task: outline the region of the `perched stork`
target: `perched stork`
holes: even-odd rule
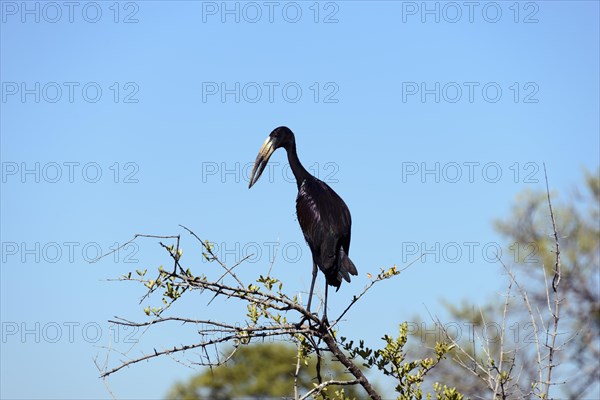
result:
[[[273,130],[262,145],[255,162],[251,175],[249,185],[249,189],[258,181],[274,151],[281,147],[286,150],[290,167],[295,177],[298,189],[296,204],[297,217],[302,231],[311,251],[313,263],[312,278],[307,309],[310,313],[311,301],[318,268],[322,271],[326,278],[324,319],[326,319],[327,307],[327,289],[329,284],[339,289],[343,278],[350,283],[350,275],[357,275],[357,269],[349,257],[349,251],[351,235],[351,217],[348,207],[339,195],[327,184],[313,176],[303,167],[298,158],[294,134],[289,128],[282,126]]]

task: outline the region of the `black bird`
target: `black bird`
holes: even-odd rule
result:
[[[257,182],[265,168],[271,155],[276,149],[281,147],[286,150],[290,167],[295,177],[298,189],[296,204],[297,217],[302,231],[312,253],[313,265],[312,278],[307,309],[309,312],[318,268],[324,273],[326,280],[324,319],[326,319],[327,305],[327,290],[328,284],[339,289],[343,278],[350,283],[350,275],[357,275],[357,269],[348,256],[351,236],[351,217],[348,207],[342,199],[330,186],[313,176],[303,167],[298,158],[294,134],[289,128],[282,126],[273,130],[262,146],[257,157],[250,178],[249,189]]]

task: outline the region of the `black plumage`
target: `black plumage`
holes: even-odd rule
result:
[[[350,275],[357,275],[357,270],[353,263],[348,256],[349,252],[351,235],[351,217],[348,207],[339,195],[329,186],[309,173],[302,165],[298,159],[294,134],[289,128],[282,126],[273,130],[262,146],[256,159],[250,179],[249,187],[253,186],[259,178],[264,170],[272,153],[278,148],[282,147],[286,150],[290,167],[295,177],[298,189],[298,194],[296,200],[296,210],[299,223],[312,254],[313,264],[313,276],[307,307],[309,311],[318,267],[326,277],[327,285],[339,288],[343,279],[350,283]],[[325,316],[326,314],[327,290],[326,289],[325,304]]]
[[[296,205],[298,220],[315,262],[324,274],[328,284],[339,289],[342,279],[350,282],[349,274],[357,275],[356,269],[348,257],[351,233],[351,216],[345,203],[327,184],[312,176],[303,181],[299,188]]]

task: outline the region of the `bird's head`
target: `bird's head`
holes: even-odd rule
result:
[[[293,132],[288,127],[282,126],[273,130],[267,138],[260,149],[258,154],[250,177],[249,185],[249,189],[257,182],[264,170],[271,156],[276,149],[282,147],[287,150],[296,144]]]

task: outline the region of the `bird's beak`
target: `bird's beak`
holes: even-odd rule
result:
[[[275,141],[270,135],[265,141],[260,149],[255,162],[250,178],[249,185],[249,189],[257,182],[264,170],[271,156],[276,149],[275,145]]]

